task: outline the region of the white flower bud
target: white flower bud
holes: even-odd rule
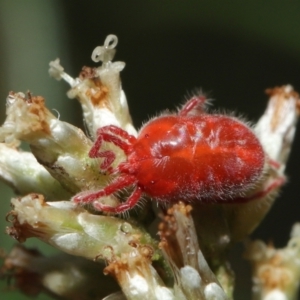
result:
[[[136,131],[132,124],[125,94],[121,87],[120,72],[125,66],[125,62],[111,62],[115,52],[114,48],[117,44],[117,37],[113,35],[109,35],[106,39],[104,45],[95,48],[92,55],[92,59],[97,62],[102,61],[103,65],[97,68],[84,67],[78,78],[74,79],[64,72],[63,68],[59,63],[58,59],[50,63],[50,67],[49,74],[58,80],[62,78],[71,85],[71,89],[68,93],[69,98],[78,98],[83,110],[84,120],[91,136],[95,140],[96,134],[98,128],[108,125],[115,125],[125,130],[132,135],[137,135]]]
[[[10,145],[18,145],[20,141],[24,141],[30,144],[32,151],[37,160],[45,167],[54,178],[58,180],[65,189],[73,194],[80,191],[99,188],[105,184],[107,180],[107,176],[99,174],[99,164],[98,160],[89,158],[88,153],[92,145],[92,143],[84,134],[80,129],[68,123],[58,120],[45,106],[44,100],[41,96],[33,97],[30,93],[26,99],[22,93],[11,93],[8,98],[7,103],[7,117],[5,122],[0,129],[0,139]]]
[[[70,198],[71,194],[62,188],[62,187],[58,181],[54,179],[44,167],[38,163],[32,153],[19,150],[13,147],[10,147],[4,143],[0,143],[0,178],[10,185],[19,195],[23,195],[34,192],[37,193],[42,193],[49,200],[61,200]]]
[[[42,195],[34,194],[30,194],[22,198],[15,198],[11,200],[13,208],[10,214],[12,217],[12,227],[7,229],[8,233],[17,239],[23,241],[30,237],[37,237],[49,244],[65,252],[73,255],[80,256],[93,260],[99,257],[103,259],[110,259],[112,250],[115,256],[120,256],[127,253],[129,255],[137,251],[130,243],[139,243],[142,239],[144,244],[154,248],[156,244],[152,239],[150,235],[127,221],[114,217],[94,215],[68,201],[49,202],[45,203]]]

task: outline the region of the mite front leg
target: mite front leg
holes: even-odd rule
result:
[[[108,196],[116,192],[121,190],[126,187],[136,184],[137,182],[136,178],[134,176],[126,175],[125,176],[121,176],[116,179],[107,186],[104,188],[98,191],[85,191],[80,193],[76,195],[72,198],[72,201],[79,204],[89,204],[102,197]]]
[[[102,135],[101,135],[104,141],[113,143],[113,144],[117,146],[122,150],[123,150],[126,155],[129,155],[131,152],[132,148],[132,144],[128,143],[129,142],[124,141],[117,136],[112,135],[109,133],[102,133]]]
[[[111,166],[114,161],[116,157],[115,153],[110,150],[104,151],[100,151],[103,141],[112,143],[119,147],[127,156],[131,151],[132,147],[132,143],[136,141],[136,139],[134,136],[130,135],[124,130],[120,128],[113,125],[109,125],[98,129],[97,134],[97,138],[94,144],[89,153],[90,158],[104,158],[104,160],[100,166],[101,169],[110,173],[114,173],[114,169]]]
[[[98,158],[99,156],[99,151],[102,145],[103,139],[101,135],[97,135],[97,138],[89,152],[89,157],[92,158]]]
[[[128,132],[124,130],[123,129],[113,125],[108,125],[110,126],[105,126],[101,128],[99,128],[97,132],[98,136],[101,136],[104,141],[113,143],[114,144],[124,151],[124,152],[127,156],[130,152],[132,147],[131,147],[136,140],[136,139],[137,138],[132,135],[128,134]]]
[[[100,169],[107,172],[112,173],[114,171],[111,165],[114,161],[116,157],[115,153],[114,152],[110,150],[104,151],[99,152],[100,149],[102,145],[103,138],[100,134],[97,138],[97,139],[94,144],[89,153],[89,157],[94,158],[104,158],[104,159],[100,166]]]
[[[111,133],[116,136],[120,137],[125,140],[130,144],[131,144],[136,141],[136,137],[132,135],[131,135],[126,131],[121,128],[114,125],[110,125],[99,128],[97,132],[100,134],[101,133]]]
[[[124,212],[132,208],[136,205],[140,198],[142,193],[142,191],[140,187],[136,187],[135,189],[126,202],[122,203],[121,203],[115,207],[105,205],[97,201],[93,202],[93,205],[95,208],[97,210],[109,213],[113,213],[116,214]]]

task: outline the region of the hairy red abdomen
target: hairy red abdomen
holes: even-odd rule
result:
[[[149,122],[142,128],[136,141],[133,145],[133,150],[127,161],[120,169],[135,176],[139,185],[145,193],[160,200],[184,200],[188,201],[197,200],[216,200],[229,200],[235,196],[239,196],[250,188],[262,175],[265,162],[265,154],[259,141],[250,128],[234,117],[214,114],[204,114],[196,116],[179,116],[173,115],[160,117]]]

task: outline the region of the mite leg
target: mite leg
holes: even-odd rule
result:
[[[124,212],[132,208],[136,205],[140,198],[142,193],[141,188],[137,186],[133,192],[129,197],[126,202],[122,203],[121,203],[115,207],[104,205],[97,201],[93,202],[93,206],[96,208],[94,209],[105,212],[113,213],[115,214]]]
[[[137,183],[137,179],[133,176],[127,175],[125,176],[120,176],[107,186],[101,190],[97,191],[88,191],[82,192],[74,196],[72,199],[73,202],[81,204],[87,204],[93,202],[98,199],[105,196],[108,196],[124,188]]]
[[[109,173],[110,174],[114,172],[115,171],[111,165],[114,161],[116,157],[115,153],[113,151],[109,151],[103,151],[98,153],[97,157],[102,158],[104,158],[103,162],[100,165],[100,169],[105,171]]]
[[[109,133],[102,133],[102,139],[107,142],[110,142],[117,146],[122,150],[123,150],[126,155],[130,154],[132,149],[132,144],[128,143],[129,142],[124,141],[117,136],[112,135]]]
[[[194,96],[183,106],[179,112],[179,116],[199,115],[205,112],[205,108],[206,98],[205,96]]]
[[[111,173],[114,171],[111,165],[115,159],[115,157],[116,157],[114,152],[109,150],[107,151],[100,151],[99,153],[99,149],[101,148],[103,140],[103,138],[100,134],[97,138],[97,139],[92,147],[89,152],[89,157],[94,158],[104,158],[104,159],[100,166],[100,169],[107,171],[110,173]]]
[[[99,152],[100,149],[103,141],[110,142],[114,144],[124,151],[127,156],[130,152],[131,148],[131,144],[125,142],[118,137],[110,134],[108,133],[100,133],[102,134],[98,136],[97,139],[94,144],[89,153],[89,155],[91,158],[95,158],[104,157],[100,155],[103,152]]]
[[[238,197],[227,200],[229,201],[224,201],[224,205],[226,203],[230,204],[231,203],[246,203],[251,201],[254,200],[266,197],[277,191],[281,186],[283,186],[286,181],[286,178],[282,176],[275,179],[266,186],[260,191],[257,192],[250,196],[246,197]]]
[[[131,144],[136,141],[136,140],[135,136],[131,135],[126,131],[121,128],[114,125],[108,125],[110,126],[105,126],[101,128],[99,128],[97,132],[98,134],[103,133],[112,133],[117,136],[118,136],[127,141]]]
[[[98,152],[102,145],[103,139],[101,135],[98,135],[97,138],[89,152],[89,157],[93,158],[97,158],[100,157]]]
[[[111,165],[115,159],[115,154],[111,151],[99,151],[102,145],[102,141],[110,142],[114,144],[124,151],[127,156],[131,150],[131,145],[136,139],[134,136],[130,135],[124,130],[118,127],[110,125],[98,129],[97,134],[97,138],[94,144],[89,153],[90,158],[104,158],[104,160],[100,167],[102,170],[106,170],[110,172],[113,172]]]
[[[246,202],[251,201],[251,200],[265,197],[274,192],[278,190],[282,186],[286,183],[286,178],[284,175],[280,175],[277,173],[278,175],[267,183],[262,189],[263,190],[259,191],[253,195],[245,198],[245,200],[240,202]],[[268,158],[268,163],[273,170],[278,172],[280,168],[281,164],[278,162],[270,158]]]

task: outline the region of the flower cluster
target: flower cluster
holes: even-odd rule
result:
[[[126,217],[122,216],[102,214],[89,205],[82,206],[70,201],[75,194],[90,193],[110,184],[113,175],[100,170],[101,158],[90,157],[89,153],[97,136],[97,130],[102,127],[112,125],[120,128],[133,136],[137,136],[137,132],[132,123],[125,94],[121,87],[120,74],[126,63],[112,61],[118,41],[116,36],[108,35],[103,46],[96,48],[92,55],[93,61],[102,63],[98,68],[84,67],[76,79],[66,74],[58,59],[50,63],[49,74],[57,80],[64,79],[71,87],[67,95],[80,101],[87,130],[86,134],[80,129],[59,119],[48,110],[43,97],[11,92],[7,98],[7,117],[0,130],[0,178],[13,188],[18,196],[10,201],[13,207],[6,217],[11,224],[6,232],[21,243],[34,236],[67,254],[61,253],[54,257],[45,257],[40,253],[18,246],[5,256],[0,273],[1,278],[15,278],[14,285],[27,295],[35,295],[42,291],[62,299],[99,299],[110,293],[105,299],[204,299],[233,299],[234,276],[227,260],[227,252],[232,245],[248,236],[259,224],[271,207],[280,188],[285,182],[285,167],[293,140],[300,104],[298,95],[290,85],[267,90],[270,99],[266,110],[253,129],[267,157],[262,178],[253,188],[231,204],[217,203],[188,203],[179,202],[154,208],[146,198],[143,207],[139,207],[138,213],[129,211]],[[297,250],[299,235],[295,233],[287,248],[279,251],[257,242],[248,247],[247,256],[254,266],[255,294],[262,299],[268,299],[273,272],[280,272],[283,284],[278,284],[279,293],[288,297],[275,299],[289,299],[298,291],[290,283],[299,280],[299,271],[291,261],[300,259],[300,254]],[[124,152],[113,143],[102,143],[101,150],[114,152],[114,168],[127,158]],[[102,205],[117,206],[124,195],[118,198],[112,195],[101,198]],[[30,145],[31,152],[20,150],[21,141]],[[110,278],[104,276],[103,272],[115,278],[122,290],[121,292]],[[154,235],[158,232],[159,239]]]

